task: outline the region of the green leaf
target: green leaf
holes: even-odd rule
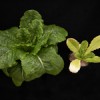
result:
[[[20,28],[19,30],[20,30],[19,34],[17,34],[17,38],[21,41],[20,44],[23,43],[27,43],[31,42],[31,38],[32,36],[28,29],[24,28]]]
[[[92,52],[88,53],[86,56],[85,54],[85,58],[92,58],[96,55]]]
[[[50,45],[54,45],[65,40],[67,35],[68,35],[68,33],[65,29],[55,25],[45,25],[44,28],[44,33],[49,34],[50,34],[50,36],[48,40],[48,43],[46,44]]]
[[[36,19],[41,21],[42,23],[43,21],[41,15],[39,14],[40,13],[35,10],[29,10],[25,12],[24,15],[25,16],[22,16],[20,23],[20,28],[29,28],[31,23],[32,23],[32,21]]]
[[[67,45],[70,50],[75,53],[78,52],[78,51],[80,47],[80,45],[78,41],[73,38],[68,38],[66,42]]]
[[[28,28],[27,28],[31,35],[31,37],[27,40],[31,40],[31,41],[35,46],[36,41],[40,38],[43,33],[43,23],[39,20],[35,19],[35,21],[34,19]]]
[[[86,40],[82,41],[82,43],[80,45],[80,47],[79,51],[82,55],[83,52],[84,54],[87,49],[88,47],[88,42]]]
[[[100,35],[98,36],[96,36],[91,42],[85,54],[88,54],[90,52],[100,48]]]
[[[17,36],[22,42],[23,44],[23,42],[26,43],[32,43],[34,46],[36,42],[40,37],[43,33],[43,24],[40,20],[36,19],[34,19],[29,25],[26,29],[26,27],[24,28],[20,28],[20,32],[21,33],[17,34]]]
[[[0,69],[7,68],[7,67],[11,67],[17,64],[16,60],[20,59],[21,58],[25,55],[27,54],[23,51],[16,49],[12,48],[11,50],[11,48],[9,49],[10,48],[0,46]]]
[[[23,73],[22,69],[20,65],[16,65],[16,66],[9,68],[7,70],[9,74],[9,77],[11,77],[13,82],[16,86],[21,86],[21,85],[24,80]]]
[[[20,30],[20,34],[19,32],[18,36],[20,39],[21,41],[22,39],[22,43],[19,44],[19,47],[22,47],[22,45],[24,49],[27,49],[25,50],[26,52],[28,48],[28,50],[31,49],[30,51],[32,51],[35,56],[41,48],[42,46],[46,44],[49,37],[49,34],[47,34],[43,33],[43,24],[39,21],[36,19],[32,21],[32,24],[30,24],[31,26],[27,28],[21,28]]]
[[[62,70],[64,66],[64,64],[63,60],[60,56],[60,55],[57,54],[56,51],[54,47],[47,47],[49,48],[44,48],[38,53],[40,54],[38,54],[41,59],[43,64],[46,71],[46,73],[53,75],[55,75],[59,74]]]
[[[10,48],[2,47],[0,45],[0,69],[2,69],[8,67],[13,67],[11,66],[16,65],[16,60],[15,51],[13,50],[8,49]]]
[[[32,80],[39,77],[44,74],[45,71],[44,66],[42,62],[42,61],[39,56],[35,56],[31,54],[27,54],[26,56],[21,59],[21,63],[24,75],[25,80],[28,81]]]
[[[86,40],[82,41],[82,43],[80,45],[79,52],[78,50],[80,58],[84,58],[84,54],[86,51],[88,47],[88,42]]]
[[[0,46],[3,46],[3,47],[6,46],[6,47],[13,47],[14,46],[14,44],[16,44],[19,43],[19,40],[16,38],[17,33],[19,33],[19,31],[17,27],[12,27],[13,28],[7,29],[7,30],[0,30]],[[1,48],[1,47],[0,47]]]
[[[16,50],[14,48],[16,44],[20,42],[16,37],[17,33],[19,33],[19,31],[17,27],[15,27],[5,30],[0,31],[0,69],[8,67],[13,67],[11,66],[16,65],[16,58],[15,54]]]
[[[36,42],[33,50],[32,53],[35,55],[39,52],[42,46],[46,45],[50,35],[50,33],[45,33],[39,37]]]
[[[92,63],[100,63],[100,57],[99,56],[95,56],[91,58],[88,58],[84,59],[84,61]]]
[[[9,68],[3,68],[2,71],[3,71],[5,75],[9,77],[9,74],[7,69]]]

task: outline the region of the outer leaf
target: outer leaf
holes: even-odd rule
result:
[[[9,47],[14,46],[14,44],[20,43],[19,42],[19,41],[16,37],[17,33],[19,33],[19,31],[17,27],[13,27],[7,30],[0,31],[0,46],[3,46]],[[0,47],[0,48],[1,48],[2,47]]]
[[[0,69],[8,67],[13,67],[11,66],[16,65],[16,60],[15,51],[13,50],[11,50],[5,47],[0,47]]]
[[[42,62],[42,61],[39,56],[35,56],[31,54],[29,54],[27,55],[21,59],[22,68],[24,73],[24,77],[26,81],[29,81],[39,77],[43,74],[45,70],[44,71],[44,66]]]
[[[18,32],[18,28],[14,27],[12,28],[7,30],[1,31],[0,32],[0,69],[7,67],[11,67],[11,66],[16,64],[15,57],[14,58],[14,53],[15,53],[13,48],[15,45],[16,44],[19,42],[17,38],[16,39],[16,35],[19,31]]]
[[[44,27],[44,33],[49,34],[51,34],[48,40],[48,43],[46,44],[51,45],[53,44],[54,45],[65,40],[67,35],[68,35],[68,33],[65,29],[55,25],[48,25]]]
[[[39,53],[40,54],[38,54],[42,61],[45,69],[47,71],[45,72],[52,75],[56,75],[61,72],[64,66],[64,64],[63,60],[60,56],[60,55],[57,54],[55,48],[51,47],[47,48],[43,48]]]
[[[9,74],[7,69],[9,68],[3,68],[2,71],[3,71],[5,75],[9,77]]]
[[[23,73],[22,69],[20,65],[16,65],[16,66],[9,68],[7,70],[9,74],[9,75],[12,79],[12,80],[16,86],[21,86],[21,85],[24,80]]]
[[[76,52],[78,52],[80,45],[78,41],[73,38],[68,38],[66,42],[67,45],[70,50],[75,53]]]
[[[0,50],[0,69],[7,68],[7,67],[11,67],[17,64],[16,60],[17,60],[21,58],[25,55],[26,55],[26,53],[20,50],[16,49],[12,48],[14,49],[10,49],[6,47],[1,47]]]
[[[17,64],[16,60],[20,58],[19,57],[23,54],[23,51],[21,51],[17,49],[16,50],[16,45],[20,43],[20,42],[16,36],[17,36],[17,32],[19,35],[19,31],[18,28],[14,27],[12,28],[7,30],[1,31],[0,32],[0,69],[7,68],[7,67],[11,67]]]
[[[70,64],[69,68],[70,72],[75,73],[76,73],[80,70],[81,66],[81,62],[80,64],[81,61],[78,59],[73,60]]]
[[[36,19],[41,21],[42,23],[43,21],[41,15],[39,14],[40,13],[35,10],[29,10],[25,12],[24,15],[25,16],[22,16],[20,23],[20,28],[28,28],[33,20]]]
[[[93,56],[95,57],[91,58],[84,59],[84,61],[92,63],[100,63],[100,57],[98,56]]]
[[[96,36],[91,42],[85,54],[88,54],[90,52],[100,48],[100,35],[98,36]]]

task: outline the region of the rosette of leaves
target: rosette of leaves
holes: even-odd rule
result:
[[[70,64],[69,69],[71,72],[76,73],[80,70],[82,63],[100,63],[100,57],[94,54],[93,51],[99,49],[100,47],[100,35],[98,36],[97,36],[91,41],[90,45],[88,45],[88,41],[85,40],[80,43],[76,40],[73,38],[68,38],[66,42],[66,43],[68,47],[73,53],[72,55],[74,59],[72,61]]]
[[[65,40],[67,35],[68,35],[67,31],[65,29],[55,25],[45,25],[41,16],[37,11],[33,10],[29,10],[25,12],[20,21],[20,23],[19,27],[13,27],[9,29],[0,31],[0,68],[7,76],[12,78],[12,80],[16,86],[20,86],[23,82],[24,81],[30,81],[41,76],[45,73],[53,75],[58,75],[56,74],[60,73],[64,66],[64,62],[60,55],[58,53],[58,49],[57,44]]]

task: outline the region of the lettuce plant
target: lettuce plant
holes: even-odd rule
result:
[[[54,25],[45,25],[43,20],[41,16],[38,11],[33,10],[29,10],[25,12],[20,21],[20,23],[19,27],[13,27],[9,29],[5,30],[0,30],[0,68],[7,76],[12,78],[13,83],[17,86],[22,86],[20,85],[24,82],[22,81],[30,81],[40,77],[41,76],[45,73],[53,75],[58,75],[56,74],[60,73],[64,66],[64,62],[60,55],[58,53],[58,49],[57,44],[65,40],[68,33],[64,28]]]
[[[68,38],[66,42],[66,43],[68,47],[73,53],[70,55],[72,56],[70,60],[71,60],[70,67],[69,65],[69,70],[74,73],[76,73],[80,70],[81,66],[86,66],[88,62],[89,63],[100,63],[100,57],[95,55],[93,52],[95,50],[99,49],[100,47],[100,35],[98,36],[97,36],[91,41],[90,45],[87,44],[89,43],[85,40],[80,43],[76,40],[73,38]]]
[[[17,86],[21,86],[21,84],[25,81],[30,81],[40,77],[44,74],[47,73],[47,74],[56,75],[60,73],[64,67],[64,62],[62,58],[58,53],[58,48],[57,44],[65,40],[68,47],[72,52],[69,59],[71,62],[69,68],[69,70],[73,73],[77,73],[80,69],[80,68],[88,65],[88,63],[99,63],[100,61],[100,57],[95,55],[93,51],[99,49],[100,47],[100,35],[95,37],[91,42],[89,46],[88,41],[85,40],[80,43],[76,40],[73,38],[68,38],[66,41],[66,35],[67,37],[68,33],[64,28],[54,25],[45,25],[41,15],[35,10],[27,10],[21,18],[19,27],[13,27],[9,29],[5,30],[0,30],[0,68],[8,77],[12,78],[13,83]]]

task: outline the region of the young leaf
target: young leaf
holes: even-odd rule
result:
[[[88,58],[84,59],[84,61],[92,63],[100,63],[100,57],[99,56],[95,56],[91,58]]]
[[[50,34],[50,36],[47,43],[49,45],[54,45],[65,40],[67,35],[68,35],[68,33],[64,28],[54,25],[45,25],[44,28],[44,33],[49,34]]]
[[[28,29],[24,28],[20,28],[19,30],[21,31],[17,34],[17,38],[21,41],[20,44],[23,43],[21,44],[26,43],[27,43],[31,42],[31,38],[32,36]],[[30,41],[29,39],[30,37]]]
[[[36,41],[37,40],[42,36],[43,32],[43,24],[40,20],[34,19],[29,25],[26,29],[26,27],[24,28],[20,28],[20,32],[21,33],[17,34],[17,36],[22,42],[23,44],[23,42],[26,43],[33,43],[31,44],[35,45]]]
[[[86,54],[84,58],[92,58],[96,55],[92,52],[88,53],[87,56]]]
[[[81,42],[83,43],[80,44],[80,48],[79,51],[82,55],[83,52],[84,54],[85,52],[88,47],[88,42],[85,40]]]
[[[46,34],[48,33],[42,33],[44,34],[40,36],[38,40],[37,38],[36,44],[35,42],[34,48],[32,52],[35,56],[40,50],[42,46],[46,45],[50,35],[50,33]]]
[[[36,19],[41,21],[42,22],[43,22],[42,18],[43,17],[39,14],[40,13],[35,10],[29,10],[25,12],[24,15],[25,16],[22,16],[20,23],[20,28],[29,28],[30,25],[32,21]]]
[[[100,48],[100,35],[98,36],[96,36],[91,42],[85,54],[88,54],[90,52]]]
[[[80,45],[79,51],[77,52],[79,52],[79,56],[80,58],[84,58],[84,54],[86,51],[88,47],[88,42],[85,40],[83,41],[82,42]]]
[[[57,54],[55,48],[53,47],[47,47],[49,48],[44,48],[38,53],[40,54],[38,54],[42,61],[45,69],[46,73],[53,75],[56,75],[61,72],[64,66],[64,64],[63,60],[60,56],[60,55]]]
[[[73,38],[68,38],[66,42],[67,45],[70,50],[75,53],[76,51],[77,53],[80,47],[80,45],[78,41]]]

